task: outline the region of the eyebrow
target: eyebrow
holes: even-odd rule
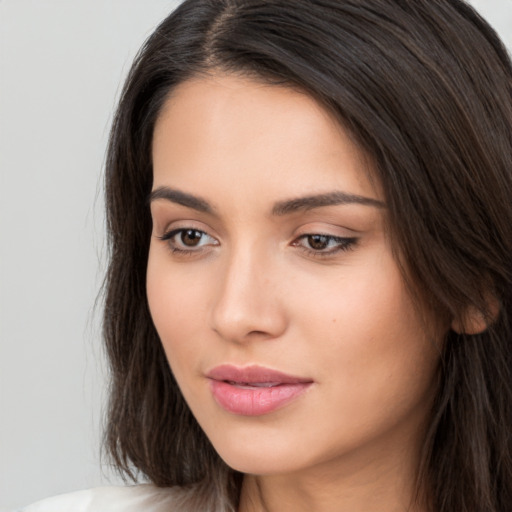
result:
[[[356,204],[380,208],[385,208],[385,203],[379,200],[363,196],[337,191],[327,193],[295,198],[275,203],[272,209],[272,214],[276,216],[282,216],[301,211],[306,211],[318,208],[336,205]],[[162,185],[150,193],[149,198],[149,202],[160,199],[164,199],[201,212],[211,214],[215,214],[215,209],[203,198],[189,194],[179,190],[170,188]]]
[[[214,210],[210,204],[205,200],[201,198],[181,191],[176,189],[172,189],[168,187],[160,186],[149,194],[149,202],[160,199],[164,199],[204,213],[213,214]]]
[[[330,206],[337,205],[356,204],[380,208],[385,208],[385,203],[379,200],[363,196],[337,191],[327,193],[308,196],[279,202],[275,204],[272,210],[273,215],[280,216],[302,211],[307,211],[313,209]]]

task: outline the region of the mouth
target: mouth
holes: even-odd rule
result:
[[[227,381],[222,381],[234,386],[238,387],[241,389],[246,389],[265,388],[276,387],[282,385],[282,383],[276,382],[259,382],[249,383],[245,382]]]
[[[246,416],[257,416],[267,414],[283,407],[293,401],[305,392],[313,383],[312,379],[293,376],[270,369],[258,366],[251,366],[242,368],[229,365],[221,365],[211,370],[206,376],[210,381],[210,389],[217,404],[226,411],[235,414]]]

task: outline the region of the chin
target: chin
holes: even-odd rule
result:
[[[297,449],[297,444],[284,441],[278,444],[269,442],[262,442],[261,437],[255,437],[255,440],[249,443],[245,440],[238,438],[235,442],[236,436],[226,440],[226,442],[213,444],[214,448],[226,464],[231,468],[237,471],[247,474],[259,475],[280,474],[298,471],[301,467],[308,466],[307,461],[303,460],[308,457],[301,457],[301,453]]]
[[[230,454],[225,457],[220,456],[228,466],[233,469],[244,474],[261,475],[282,474],[292,472],[297,469],[289,464],[288,460],[286,464],[281,457],[269,457],[268,454],[261,454],[256,455],[252,453],[246,453],[244,454]]]

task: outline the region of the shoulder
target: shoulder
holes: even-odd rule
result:
[[[23,508],[20,512],[172,512],[174,506],[180,502],[183,495],[183,490],[179,488],[159,488],[150,484],[142,484],[131,486],[116,486],[102,487],[80,491],[48,498]]]

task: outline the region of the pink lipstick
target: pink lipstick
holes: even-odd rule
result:
[[[221,365],[211,370],[207,375],[210,380],[210,388],[217,404],[227,411],[236,414],[248,416],[255,416],[267,414],[286,405],[302,394],[313,382],[312,380],[288,375],[274,370],[257,366],[251,366],[242,368],[229,365]]]

